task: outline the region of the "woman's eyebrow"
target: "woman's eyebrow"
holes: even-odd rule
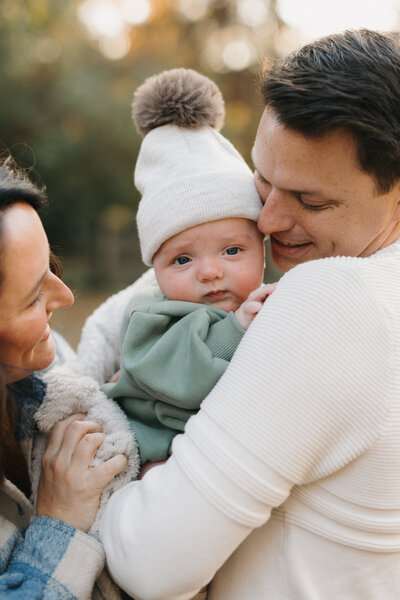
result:
[[[46,270],[39,280],[33,287],[27,295],[25,296],[23,301],[25,302],[29,300],[38,290],[42,284],[46,276],[48,271]]]

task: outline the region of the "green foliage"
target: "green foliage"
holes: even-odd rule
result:
[[[152,17],[147,24],[130,28],[131,49],[127,56],[119,60],[108,60],[98,49],[97,40],[92,39],[77,17],[78,0],[0,0],[0,85],[2,101],[0,107],[0,149],[5,152],[10,151],[21,164],[30,170],[33,179],[46,185],[50,202],[44,220],[51,244],[68,258],[66,273],[68,279],[81,287],[88,283],[120,286],[129,282],[143,269],[138,252],[133,219],[117,219],[119,229],[128,231],[132,239],[132,253],[126,252],[126,242],[117,242],[124,252],[110,261],[104,259],[116,226],[106,226],[111,205],[123,207],[134,217],[139,196],[133,185],[133,170],[140,143],[130,118],[130,104],[133,91],[148,76],[164,69],[180,66],[195,68],[215,79],[220,86],[227,104],[227,122],[224,131],[248,160],[262,106],[255,93],[255,80],[259,65],[239,72],[214,73],[206,67],[202,55],[204,41],[211,31],[236,23],[231,1],[213,0],[205,19],[195,22],[186,21],[176,8],[177,2],[154,0]],[[264,51],[272,51],[271,38],[266,37]]]

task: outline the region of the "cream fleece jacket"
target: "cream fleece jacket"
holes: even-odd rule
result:
[[[77,351],[77,357],[67,361],[66,365],[73,372],[87,376],[102,384],[110,380],[111,376],[119,369],[120,349],[121,344],[120,332],[124,311],[132,297],[150,283],[155,282],[154,270],[149,268],[137,281],[110,297],[89,316],[84,325]]]

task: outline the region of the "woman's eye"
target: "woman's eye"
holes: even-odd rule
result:
[[[31,307],[36,305],[40,300],[42,297],[43,293],[41,290],[30,304],[29,306]]]
[[[184,265],[190,262],[190,258],[186,256],[179,256],[172,262],[175,264],[180,265]]]
[[[226,250],[226,254],[231,256],[236,255],[240,252],[240,248],[236,247],[231,247]]]

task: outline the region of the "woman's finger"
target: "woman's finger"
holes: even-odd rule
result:
[[[74,448],[71,458],[71,467],[88,468],[98,449],[104,441],[105,437],[104,433],[100,432],[95,432],[91,433],[86,433],[80,440]]]
[[[118,454],[101,464],[92,469],[91,473],[91,477],[93,485],[98,488],[101,489],[116,475],[122,471],[127,465],[128,461],[127,457],[123,454]]]
[[[72,422],[79,420],[79,421],[83,421],[86,415],[82,413],[76,413],[67,418],[63,420],[58,422],[52,429],[50,435],[49,440],[45,454],[47,460],[51,460],[58,452],[63,441],[66,431]]]
[[[92,421],[82,421],[76,420],[71,422],[65,431],[63,439],[56,457],[59,462],[63,464],[69,464],[77,446],[85,435],[89,434],[101,432],[102,430],[101,426],[97,423]]]

